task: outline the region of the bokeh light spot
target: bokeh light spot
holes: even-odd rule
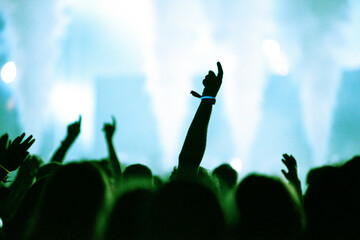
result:
[[[1,72],[1,76],[2,80],[6,83],[10,83],[13,82],[16,77],[16,73],[17,71],[15,63],[11,61],[9,61],[3,66]]]

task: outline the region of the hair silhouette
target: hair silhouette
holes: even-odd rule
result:
[[[38,209],[38,217],[35,222],[31,227],[29,239],[99,239],[102,233],[103,227],[102,221],[104,218],[103,214],[108,202],[108,184],[103,174],[96,165],[89,162],[83,162],[81,163],[72,163],[65,165],[57,171],[55,175],[50,179],[45,188]]]
[[[298,239],[302,236],[304,227],[304,221],[301,206],[298,199],[296,199],[296,194],[289,191],[288,186],[279,179],[262,175],[252,174],[244,178],[239,185],[236,194],[236,199],[240,214],[239,233],[239,239]]]

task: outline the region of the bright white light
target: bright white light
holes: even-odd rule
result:
[[[262,45],[263,51],[267,61],[267,64],[271,72],[282,76],[286,76],[289,72],[289,68],[288,61],[286,56],[281,50],[279,43],[274,40],[270,39],[267,39],[263,41]]]
[[[78,119],[80,114],[82,116],[81,129],[81,135],[80,137],[85,144],[90,144],[92,140],[93,136],[93,128],[94,96],[92,87],[90,84],[71,82],[64,82],[58,81],[55,85],[51,93],[51,105],[53,109],[56,119],[60,125],[66,125]]]
[[[263,51],[265,55],[271,58],[277,57],[280,53],[280,47],[279,43],[274,40],[270,39],[267,39],[263,41],[262,45]]]
[[[289,71],[289,67],[287,58],[285,54],[281,53],[276,57],[278,58],[272,59],[272,61],[270,63],[270,69],[275,73],[279,75],[284,76],[288,75]]]
[[[233,158],[230,162],[229,164],[238,172],[241,172],[243,168],[243,164],[241,160],[238,158]]]
[[[16,66],[14,62],[10,61],[3,66],[1,72],[1,76],[2,80],[6,83],[10,83],[15,80],[16,74]]]

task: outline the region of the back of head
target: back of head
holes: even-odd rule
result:
[[[308,223],[308,234],[313,239],[350,239],[359,238],[360,234],[360,230],[358,226],[360,212],[359,199],[358,201],[359,177],[358,177],[360,157],[354,157],[342,166],[325,166],[311,170],[308,174],[307,179],[308,187],[304,197],[304,205]]]
[[[146,166],[141,164],[134,164],[127,167],[124,172],[123,175],[125,179],[132,178],[140,178],[151,179],[152,177],[152,173],[150,169]]]
[[[237,181],[238,175],[235,169],[234,169],[228,164],[222,164],[213,170],[213,174],[219,179],[221,189],[228,188],[232,188],[236,185]]]
[[[62,166],[49,181],[43,192],[42,198],[38,210],[38,217],[32,229],[32,239],[94,239],[101,230],[97,228],[99,221],[100,214],[104,211],[104,206],[106,206],[108,193],[108,186],[103,173],[94,164],[87,162],[82,163],[72,163]]]
[[[134,240],[139,239],[151,239],[150,212],[153,195],[152,191],[144,189],[138,189],[136,190],[127,192],[123,194],[119,197],[114,205],[109,221],[107,228],[106,235],[106,240],[125,239],[123,240],[130,239]]]
[[[296,195],[289,190],[286,184],[279,179],[262,175],[252,174],[243,179],[239,185],[236,194],[236,200],[240,216],[239,237],[245,239],[295,239],[301,235],[304,227],[302,210],[298,199],[296,199]]]
[[[153,188],[153,177],[152,172],[147,166],[140,164],[134,164],[125,168],[123,175],[123,186],[124,190],[132,190],[140,188],[151,189]]]
[[[214,193],[206,187],[201,184],[192,182],[186,182],[177,180],[166,184],[159,192],[154,201],[153,214],[154,231],[157,239],[218,239],[222,236],[224,228],[224,219],[220,205]]]

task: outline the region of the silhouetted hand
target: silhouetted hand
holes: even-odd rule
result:
[[[76,121],[68,125],[67,130],[67,134],[66,139],[72,142],[77,138],[80,132],[81,122],[81,116],[80,114],[78,121]]]
[[[215,98],[219,90],[222,83],[223,74],[223,70],[220,62],[217,62],[218,72],[217,76],[212,70],[208,73],[203,81],[204,88],[202,96],[194,91],[189,92],[194,96],[202,99],[188,130],[183,146],[179,155],[178,171],[178,175],[182,178],[193,178],[197,176],[198,169],[202,160],[203,156],[205,152],[207,137],[207,130],[213,106],[215,103]]]
[[[5,134],[1,136],[0,139],[0,161],[2,161],[2,160],[5,155],[7,149],[8,143],[8,134]]]
[[[0,142],[1,148],[1,152],[2,150],[3,152],[5,147],[6,149],[2,157],[0,161],[0,164],[4,167],[9,171],[12,171],[17,169],[28,155],[29,154],[28,150],[35,141],[35,140],[32,135],[31,135],[23,141],[24,137],[25,137],[25,133],[21,134],[23,135],[17,137],[13,142],[9,141],[9,143],[7,147],[6,146],[6,142],[8,138],[7,136],[3,137],[2,136]]]
[[[218,73],[216,76],[214,72],[210,70],[203,81],[204,88],[202,96],[210,96],[215,98],[219,90],[222,83],[223,74],[223,70],[221,65],[220,62],[217,62]]]
[[[111,140],[115,132],[116,128],[116,120],[114,116],[112,116],[112,123],[105,123],[102,130],[104,131],[105,135],[107,141]]]
[[[104,123],[103,128],[104,129],[102,129],[104,133],[109,155],[110,167],[113,176],[115,180],[115,182],[119,183],[121,176],[121,168],[120,163],[115,150],[112,140],[114,134],[116,130],[116,120],[114,116],[112,116],[112,123]]]
[[[298,181],[297,166],[297,164],[295,159],[291,154],[290,156],[287,154],[283,154],[283,158],[282,161],[286,167],[288,171],[286,172],[283,168],[281,171],[287,180],[291,182]]]
[[[302,200],[302,196],[301,183],[298,177],[297,167],[297,163],[295,159],[291,154],[290,156],[287,154],[283,154],[283,158],[282,161],[285,165],[286,166],[288,171],[286,172],[283,168],[281,171],[285,177],[294,188],[295,186],[295,189],[297,192],[301,200]]]
[[[67,134],[65,138],[52,156],[50,160],[50,162],[55,162],[62,163],[64,160],[65,156],[67,152],[78,136],[80,132],[81,124],[81,116],[80,114],[78,121],[76,121],[68,125],[67,130]]]

